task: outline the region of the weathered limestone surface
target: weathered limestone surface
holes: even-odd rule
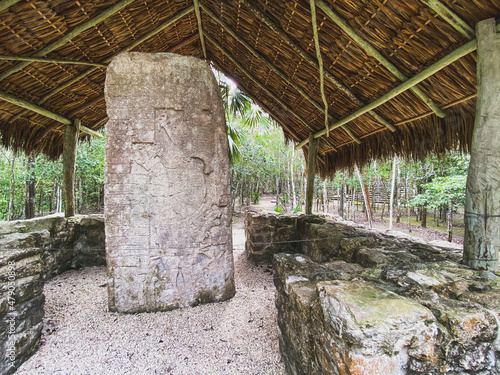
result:
[[[4,249],[0,254],[0,374],[11,374],[36,350],[40,338],[43,325],[44,308],[43,281],[41,277],[41,249],[12,249],[8,251]]]
[[[169,54],[122,53],[111,62],[107,71],[105,93],[109,118],[107,135],[105,199],[107,256],[109,275],[109,308],[114,311],[131,312],[164,310],[210,302],[226,300],[234,295],[230,200],[230,177],[225,117],[219,90],[209,65],[198,59]]]
[[[276,302],[280,332],[280,349],[288,374],[378,374],[382,375],[399,374],[500,374],[500,278],[491,272],[472,270],[458,262],[460,255],[449,250],[443,250],[404,236],[390,235],[316,217],[304,215],[295,219],[299,244],[295,254],[275,254],[273,260],[277,293]],[[247,216],[247,223],[251,225],[259,215]],[[267,228],[261,216],[257,222],[260,228]],[[282,217],[274,217],[272,221],[279,221]]]
[[[38,248],[42,249],[41,255],[42,269],[42,278],[47,279],[73,268],[93,266],[101,266],[106,264],[105,251],[104,219],[102,215],[77,216],[67,219],[60,215],[51,215],[34,219],[5,222],[0,222],[0,249],[21,249]]]
[[[44,306],[43,282],[71,268],[80,267],[105,265],[104,219],[101,215],[79,216],[66,219],[61,215],[51,215],[39,218],[6,222],[0,222],[0,375],[13,373],[37,348],[43,324]]]

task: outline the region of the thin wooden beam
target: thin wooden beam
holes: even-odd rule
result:
[[[305,214],[312,214],[313,199],[314,193],[314,183],[316,171],[316,163],[318,148],[318,139],[314,138],[314,134],[311,132],[309,136],[309,146],[307,164],[307,178],[306,195],[306,199]]]
[[[106,68],[108,66],[106,64],[89,62],[83,61],[65,60],[45,58],[41,57],[28,57],[14,56],[0,55],[0,60],[20,61],[35,62],[39,62],[59,64],[68,64],[83,65],[87,65]]]
[[[335,23],[353,40],[365,51],[376,59],[388,70],[401,81],[404,82],[408,79],[399,69],[388,60],[376,49],[369,43],[356,34],[356,32],[349,25],[349,24],[340,17],[322,0],[315,0],[319,8]],[[445,113],[422,91],[417,87],[411,87],[412,91],[439,117],[445,117]]]
[[[73,121],[61,115],[54,112],[48,110],[35,104],[10,94],[0,91],[0,99],[4,100],[13,104],[37,113],[44,116],[59,122],[65,125],[69,125],[73,124]],[[81,131],[98,138],[104,138],[101,134],[93,130],[81,125],[80,128]]]
[[[129,51],[135,48],[142,43],[163,30],[194,10],[194,6],[190,6],[177,14],[141,37],[109,58],[105,59],[100,63],[104,64],[108,64],[111,60],[113,58],[120,53]],[[67,81],[63,84],[50,92],[40,99],[37,103],[38,105],[42,104],[54,95],[63,90],[96,71],[99,68],[93,67],[83,72],[77,76]],[[168,50],[176,50],[178,45],[184,45],[187,39],[191,40],[192,36],[182,41]],[[9,120],[9,124],[28,112],[27,111],[24,111]]]
[[[202,24],[199,2],[198,0],[193,0],[194,8],[197,20],[198,31],[202,48],[204,58],[206,61],[207,57],[206,46],[203,33]]]
[[[228,25],[227,25],[202,3],[200,3],[200,7],[229,34],[241,44],[253,55],[261,62],[267,67],[280,77],[283,81],[287,83],[291,86],[297,91],[308,101],[317,109],[322,113],[324,113],[324,108],[317,102],[298,85],[288,78],[284,73],[265,58],[262,54],[257,51],[252,47],[243,39],[230,29]],[[357,137],[352,138],[358,143],[362,143]],[[329,115],[329,119],[336,120],[333,116]]]
[[[431,76],[440,70],[451,64],[462,57],[476,50],[477,46],[477,41],[473,40],[464,45],[410,79],[373,102],[362,108],[334,124],[330,126],[330,131],[349,122],[370,110],[378,107]],[[309,142],[307,138],[296,146],[297,149],[302,147]],[[314,134],[316,138],[320,137],[326,133],[325,129]]]
[[[328,120],[328,102],[325,94],[324,85],[324,75],[323,62],[321,54],[320,46],[319,41],[317,21],[316,9],[314,0],[309,0],[310,7],[311,13],[311,20],[315,49],[318,66],[320,89],[321,96],[324,106],[325,124],[326,132],[326,136],[329,137]]]
[[[452,11],[445,5],[438,0],[420,0],[423,4],[431,8],[435,12],[444,20],[462,35],[466,38],[470,40],[475,39],[475,30],[470,26],[462,19],[458,15]]]
[[[268,17],[254,5],[254,3],[248,0],[240,0],[259,20],[265,24],[276,34],[295,52],[310,65],[316,69],[319,69],[317,62],[311,58],[311,56],[303,49],[298,45],[280,28]],[[325,68],[324,73],[325,77],[340,91],[344,94],[359,107],[367,105],[354,95],[354,94],[350,89],[338,80]],[[378,122],[393,132],[397,129],[394,126],[374,111],[367,112]]]
[[[65,35],[54,42],[46,46],[32,56],[34,57],[44,57],[49,53],[61,47],[75,37],[113,15],[117,12],[124,8],[135,0],[123,0],[107,9],[92,19],[77,26]],[[32,63],[31,62],[25,61],[15,65],[1,74],[0,75],[0,81],[21,70]]]
[[[253,77],[253,75],[235,59],[231,56],[229,52],[216,41],[207,34],[205,34],[206,39],[222,52],[224,56],[230,60],[234,65],[237,68],[244,74],[274,101],[287,111],[298,119],[305,126],[310,130],[313,130],[303,118],[294,111],[289,109],[287,105],[278,97],[274,94],[261,83]],[[326,143],[336,152],[336,148],[327,141]]]
[[[0,2],[0,12],[21,1],[22,0],[3,0],[1,1]]]
[[[71,124],[66,124],[64,133],[63,156],[63,190],[65,205],[65,217],[71,217],[75,215],[75,206],[74,181],[76,162],[77,144],[79,133],[79,128],[81,123],[79,119],[75,119]]]

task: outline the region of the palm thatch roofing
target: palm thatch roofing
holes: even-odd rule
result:
[[[42,152],[55,159],[62,153],[64,124],[78,117],[87,129],[98,130],[106,124],[106,107],[103,92],[107,63],[122,51],[171,52],[204,58],[232,79],[282,126],[287,138],[303,145],[311,132],[324,132],[319,141],[317,170],[323,177],[355,163],[361,166],[373,159],[397,154],[418,158],[458,148],[465,151],[469,149],[474,125],[476,84],[476,60],[474,26],[482,19],[500,17],[500,0],[314,0],[167,0],[48,0],[1,0],[0,5],[0,132],[3,145],[28,152]],[[427,77],[416,79],[430,67],[449,59],[446,65]],[[391,92],[390,100],[376,107],[366,109],[365,105],[376,102]],[[421,83],[405,91],[399,85],[414,78]],[[325,132],[325,112],[331,129]]]

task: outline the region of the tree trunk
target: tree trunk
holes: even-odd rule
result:
[[[500,141],[500,113],[498,109],[500,97],[500,39],[496,31],[496,23],[494,18],[478,22],[476,26],[477,46],[477,54],[478,58],[477,69],[478,88],[477,92],[475,124],[472,138],[471,155],[466,188],[465,223],[464,254],[464,263],[475,269],[498,271],[499,265],[500,233],[500,176],[498,172],[500,164],[500,155],[498,148]]]
[[[66,125],[64,135],[63,158],[63,187],[65,206],[65,217],[70,217],[75,215],[75,200],[74,195],[75,191],[74,186],[75,164],[76,160],[77,145],[80,122],[79,120],[75,120],[72,125]]]
[[[372,229],[372,218],[370,210],[370,205],[369,201],[363,180],[362,176],[357,165],[356,163],[354,166],[359,180],[361,189],[363,196],[365,208],[369,208],[365,210],[368,217],[368,220],[369,228]]]
[[[448,204],[448,242],[452,242],[452,237],[453,223],[452,221],[453,217],[452,215],[453,211],[453,207],[451,199]]]
[[[391,186],[391,191],[389,207],[389,212],[390,210],[389,217],[389,230],[393,230],[393,216],[394,196],[395,185],[396,171],[396,167],[398,160],[397,156],[395,155],[394,154],[393,165],[392,173]]]
[[[427,206],[422,206],[421,213],[421,219],[422,217],[421,223],[421,227],[426,228],[427,226]]]
[[[397,208],[396,219],[396,223],[400,224],[401,214],[401,170],[399,161],[398,159],[397,168]]]
[[[27,169],[26,188],[25,214],[25,219],[30,219],[35,217],[35,204],[36,186],[36,182],[34,174],[34,170],[35,158],[33,154],[31,154],[28,159]]]
[[[309,144],[307,164],[307,178],[306,199],[306,203],[305,214],[312,214],[312,210],[314,191],[314,183],[316,171],[316,163],[318,147],[319,140],[314,138],[314,134],[310,132],[309,139]]]
[[[344,209],[345,191],[345,174],[346,173],[342,172],[342,184],[339,201],[339,216],[343,218],[344,218]]]
[[[7,215],[6,219],[7,221],[11,220],[14,212],[14,208],[15,188],[15,169],[16,153],[13,152],[12,157],[11,169],[10,182],[10,188],[9,199]]]

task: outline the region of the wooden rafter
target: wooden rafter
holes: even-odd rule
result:
[[[207,54],[203,31],[202,26],[202,22],[200,10],[199,1],[197,0],[193,0],[194,8],[197,20],[198,31],[201,45],[202,47],[203,54],[205,61],[207,58]]]
[[[377,60],[389,71],[401,81],[404,82],[409,79],[393,64],[388,60],[376,49],[369,43],[363,39],[351,28],[347,22],[340,17],[322,0],[315,0],[318,7],[335,23],[353,40],[359,45],[359,47],[372,56]],[[421,90],[417,87],[412,87],[411,90],[439,117],[445,117],[445,113]]]
[[[233,63],[236,68],[237,68],[244,74],[264,92],[270,97],[279,105],[299,120],[303,124],[312,131],[312,128],[308,124],[302,117],[292,110],[288,108],[286,104],[261,83],[253,77],[252,73],[250,72],[231,56],[231,54],[214,39],[207,34],[205,34],[206,39],[222,52],[225,57]],[[336,148],[327,141],[325,142],[336,152]]]
[[[475,33],[474,29],[470,26],[456,14],[453,12],[446,6],[438,0],[419,0],[424,4],[429,7],[433,10],[444,20],[454,28],[462,35],[468,39],[471,40],[475,38]]]
[[[113,15],[131,3],[136,0],[122,0],[122,1],[114,5],[101,13],[92,19],[77,26],[58,40],[46,46],[32,56],[34,57],[43,57],[55,50],[63,46],[72,39],[94,26]],[[24,61],[17,64],[4,72],[0,76],[0,81],[21,70],[32,63],[28,61]]]
[[[33,62],[39,62],[59,64],[87,65],[106,68],[107,64],[89,62],[83,61],[68,60],[54,59],[39,57],[30,57],[14,56],[0,55],[0,60],[20,61]]]
[[[120,53],[129,51],[137,47],[142,43],[171,25],[195,9],[192,5],[169,19],[157,27],[136,40],[128,46],[122,49],[117,53],[101,62],[103,64],[108,64],[111,60],[113,58]],[[99,68],[94,67],[89,69],[88,69],[75,77],[67,81],[63,84],[50,92],[40,99],[36,104],[40,105],[59,92],[67,88],[91,74]],[[186,45],[193,41],[199,34],[193,34],[192,36],[188,37],[172,47],[168,51],[173,51]],[[28,112],[29,111],[23,111],[8,121],[11,123]]]
[[[263,22],[288,45],[295,52],[310,65],[316,69],[319,69],[317,62],[313,60],[309,54],[298,45],[281,29],[268,17],[256,7],[254,3],[248,0],[242,0],[242,3],[262,22]],[[338,80],[325,68],[324,73],[326,78],[340,91],[344,94],[359,107],[364,107],[366,104],[357,97],[354,94],[350,89]],[[372,116],[375,120],[393,132],[397,129],[394,126],[374,111],[369,111],[368,114]]]
[[[410,79],[406,81],[399,86],[389,92],[378,99],[341,120],[330,126],[330,131],[349,122],[362,115],[372,109],[376,108],[428,78],[440,70],[477,49],[477,41],[474,39],[456,50]],[[309,142],[307,138],[296,146],[297,149],[302,147]],[[327,132],[323,130],[315,133],[315,138],[319,138]]]
[[[73,121],[66,117],[46,109],[28,101],[10,94],[4,92],[0,92],[0,99],[1,99],[15,105],[22,107],[59,122],[65,125],[72,125]],[[81,131],[98,138],[104,137],[99,133],[95,131],[84,126],[80,126]]]
[[[3,0],[1,1],[0,2],[0,12],[21,1],[22,0]]]
[[[287,77],[281,70],[276,67],[260,53],[253,48],[249,44],[230,29],[228,25],[224,22],[202,3],[200,5],[204,12],[209,16],[222,27],[229,34],[241,44],[253,55],[261,62],[281,78],[285,82],[291,86],[305,98],[309,102],[317,109],[322,113],[324,113],[324,108],[308,94],[298,85]],[[347,133],[350,137],[358,143],[362,142],[352,134]],[[333,116],[329,115],[329,118],[335,121],[336,120]]]

